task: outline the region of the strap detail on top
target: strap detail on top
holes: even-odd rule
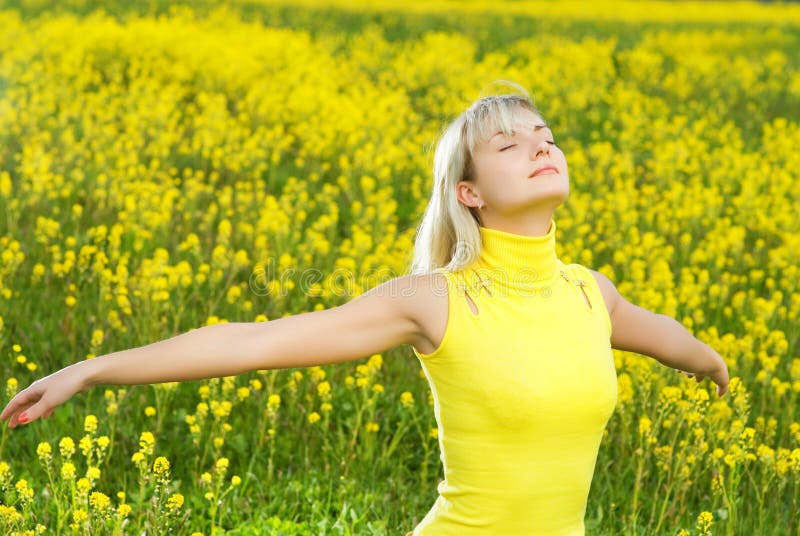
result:
[[[610,317],[598,283],[594,276],[589,269],[582,265],[574,263],[564,266],[569,274],[573,284],[574,284],[584,293],[586,298],[590,301],[592,310],[603,315],[610,336],[612,332],[612,325]]]

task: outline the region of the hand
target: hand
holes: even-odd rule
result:
[[[675,371],[690,377],[694,377],[699,384],[706,376],[710,377],[713,382],[717,384],[717,388],[716,392],[718,397],[722,396],[727,392],[729,381],[728,368],[720,356],[718,367],[711,371],[702,373],[693,373],[677,370]]]
[[[38,380],[12,398],[0,415],[0,420],[9,420],[8,428],[13,428],[20,424],[27,424],[39,418],[48,418],[54,410],[78,392],[87,388],[79,363],[60,370],[48,376]]]

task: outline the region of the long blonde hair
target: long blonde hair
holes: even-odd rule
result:
[[[411,274],[424,274],[440,269],[456,271],[471,264],[480,254],[481,240],[479,228],[481,223],[477,209],[467,207],[457,200],[456,186],[460,180],[474,181],[473,156],[477,145],[499,131],[509,136],[513,132],[516,114],[523,109],[531,111],[542,117],[525,90],[515,84],[510,84],[521,92],[479,98],[446,127],[436,146],[434,157],[432,193],[417,232],[411,269]]]

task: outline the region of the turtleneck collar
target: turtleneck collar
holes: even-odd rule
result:
[[[482,243],[480,255],[476,268],[496,282],[499,286],[511,289],[526,290],[534,289],[550,284],[558,274],[558,260],[556,254],[556,225],[553,219],[547,233],[543,236],[529,237],[479,226]]]

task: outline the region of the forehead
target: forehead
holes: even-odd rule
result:
[[[518,106],[501,109],[490,110],[475,125],[470,145],[473,150],[480,146],[488,143],[498,136],[512,136],[515,131],[528,128],[536,130],[548,127],[540,115],[526,108]]]

